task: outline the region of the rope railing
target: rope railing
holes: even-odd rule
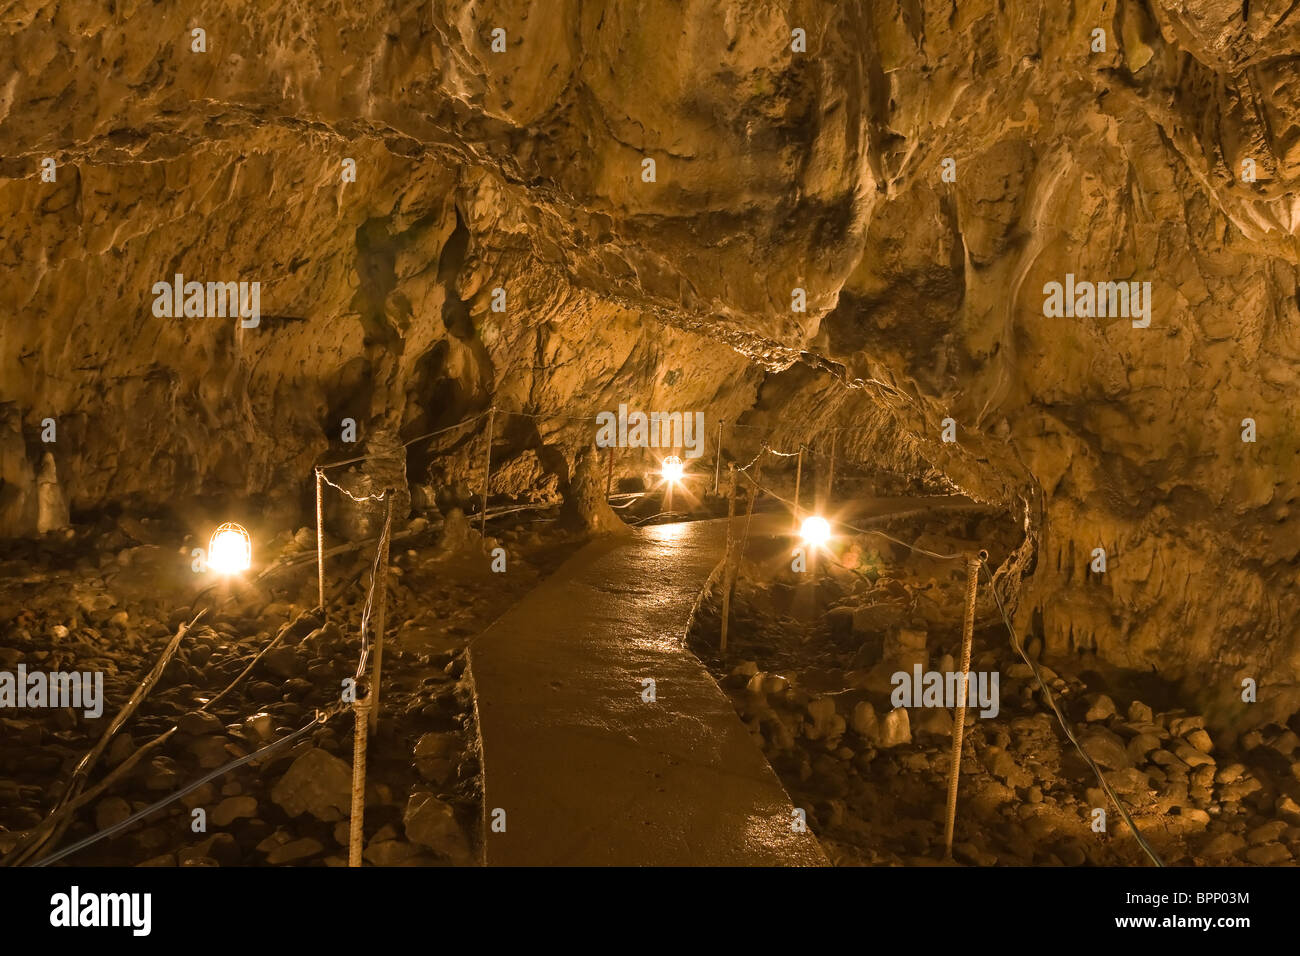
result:
[[[982,562],[995,602],[1011,640],[1012,647],[1031,670],[1042,694],[1054,713],[1065,735],[1096,776],[1103,790],[1116,808],[1133,834],[1138,845],[1157,867],[1164,867],[1163,862],[1148,843],[1098,765],[1080,744],[1035,663],[1025,652],[999,594],[987,561]]]
[[[302,727],[246,756],[233,760],[169,795],[136,812],[119,822],[103,829],[63,849],[44,857],[31,865],[38,867],[51,865],[92,845],[117,834],[234,769],[262,758],[286,745],[295,741],[345,709],[341,706],[325,711],[318,710],[312,721]]]
[[[326,477],[325,470],[391,456],[373,454],[314,466],[317,483],[317,519],[319,592],[321,613],[329,617],[324,594],[323,486],[328,485],[356,503],[387,502],[387,512],[371,566],[371,575],[360,617],[360,650],[354,681],[357,692],[351,707],[356,722],[353,767],[353,805],[349,844],[349,866],[360,866],[364,803],[366,738],[377,724],[383,621],[387,592],[387,554],[392,535],[392,487],[380,493],[359,496]],[[1013,648],[1029,667],[1068,740],[1087,763],[1140,846],[1156,866],[1163,866],[1100,768],[1079,742],[1037,667],[1023,649],[1003,603],[984,553],[975,558],[968,554],[943,554],[902,540],[883,531],[836,519],[833,523],[856,534],[875,535],[913,552],[938,560],[967,560],[976,570],[969,576],[962,658],[963,675],[968,670],[977,566],[982,566]],[[349,708],[345,703],[317,712],[311,722],[246,756],[231,761],[130,816],[36,862],[37,867],[53,864],[124,830],[234,769],[258,760],[295,741]],[[761,462],[765,452],[781,458],[799,457],[801,471],[803,453],[825,458],[803,443],[796,452],[780,451],[764,437],[757,455],[743,467],[729,463],[731,503],[729,514],[734,520],[735,474],[741,474],[754,489],[746,515],[744,541],[748,539],[749,525],[761,493],[790,508],[797,518],[800,507],[761,482]],[[403,442],[403,448],[489,418],[486,440],[483,522],[487,516],[486,502],[491,472],[492,421],[497,414],[539,419],[593,422],[597,416],[568,417],[563,414],[512,412],[491,407],[462,421]],[[950,856],[955,818],[956,780],[960,765],[961,721],[955,727],[945,835],[945,850]],[[374,645],[374,678],[368,694],[362,694],[364,676]],[[721,466],[723,422],[719,422],[717,469]],[[378,633],[372,641],[371,624],[378,603]],[[731,564],[731,522],[729,518],[727,565]],[[642,523],[676,513],[663,512],[637,522]],[[732,423],[733,428],[763,430],[758,426]],[[846,427],[819,429],[828,432],[859,430]],[[726,616],[724,611],[722,651],[725,655]],[[236,683],[253,668],[251,664],[237,679]],[[743,559],[743,541],[737,555]]]
[[[1001,618],[1008,631],[1013,649],[1029,667],[1045,700],[1053,712],[1066,738],[1094,773],[1103,790],[1133,834],[1140,848],[1157,867],[1164,865],[1145,838],[1100,768],[1079,742],[1036,665],[1024,651],[998,592],[985,553],[975,557],[964,553],[943,554],[903,541],[877,529],[863,528],[837,519],[834,523],[857,533],[877,535],[916,553],[939,560],[973,560],[983,567]],[[958,750],[954,751],[945,839],[947,852],[951,851],[953,819],[955,812],[956,786],[955,776],[959,766]],[[755,489],[754,501],[760,492],[792,508],[794,503],[763,485],[743,469],[736,468]],[[973,619],[975,576],[968,575],[967,593],[967,623]],[[963,639],[963,673],[969,668],[969,644]],[[961,727],[954,723],[954,740],[960,739]],[[764,447],[751,465],[771,449]],[[963,688],[962,701],[966,697]]]

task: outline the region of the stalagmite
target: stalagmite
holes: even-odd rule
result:
[[[38,532],[44,533],[69,527],[70,522],[69,506],[65,495],[59,483],[55,459],[51,453],[47,452],[43,456],[37,481],[38,489]]]

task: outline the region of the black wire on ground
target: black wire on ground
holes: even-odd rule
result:
[[[1064,733],[1095,774],[1103,789],[1134,835],[1140,847],[1157,867],[1164,867],[1163,862],[1147,842],[1099,767],[1078,741],[1035,664],[1024,651],[995,586],[987,561],[981,560],[992,592],[999,611],[1010,636],[1013,648],[1030,668],[1046,700],[1053,711]]]
[[[1066,737],[1092,770],[1104,791],[1134,835],[1137,842],[1143,851],[1157,867],[1164,867],[1163,863],[1146,840],[1099,767],[1078,741],[1036,666],[1024,651],[995,586],[987,561],[982,556],[980,562],[984,570],[1000,614],[1010,636],[1013,649],[1030,668],[1046,700],[1056,717]],[[845,522],[836,523],[862,534],[876,534],[913,551],[938,559],[958,559],[966,556],[958,554],[945,555],[914,546],[874,529],[861,529]],[[793,503],[762,486],[746,473],[745,478],[758,489],[793,508]]]
[[[31,865],[38,867],[47,866],[65,858],[93,844],[116,834],[190,793],[207,783],[238,767],[260,758],[289,743],[298,739],[314,728],[327,722],[329,718],[343,711],[341,706],[328,711],[319,711],[310,723],[282,738],[246,756],[228,763],[196,781],[148,806],[125,819],[57,852],[43,858]]]

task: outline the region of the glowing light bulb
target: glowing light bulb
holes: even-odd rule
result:
[[[227,522],[218,527],[211,537],[207,558],[208,567],[219,574],[234,574],[249,569],[251,562],[251,539],[249,533],[237,523]]]
[[[678,482],[682,480],[684,473],[684,468],[682,460],[677,456],[669,456],[662,461],[661,474],[664,479],[671,483]]]
[[[799,534],[806,543],[815,546],[821,546],[827,543],[831,536],[831,529],[829,523],[823,518],[819,516],[811,516],[803,521]]]

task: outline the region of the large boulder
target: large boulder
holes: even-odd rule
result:
[[[424,846],[457,863],[470,862],[471,854],[469,843],[463,831],[455,818],[454,808],[426,791],[416,791],[411,794],[403,816],[406,837],[413,843]]]
[[[297,757],[272,790],[272,800],[293,818],[307,812],[320,820],[330,822],[349,816],[351,805],[352,769],[347,763],[323,750],[313,747]]]

